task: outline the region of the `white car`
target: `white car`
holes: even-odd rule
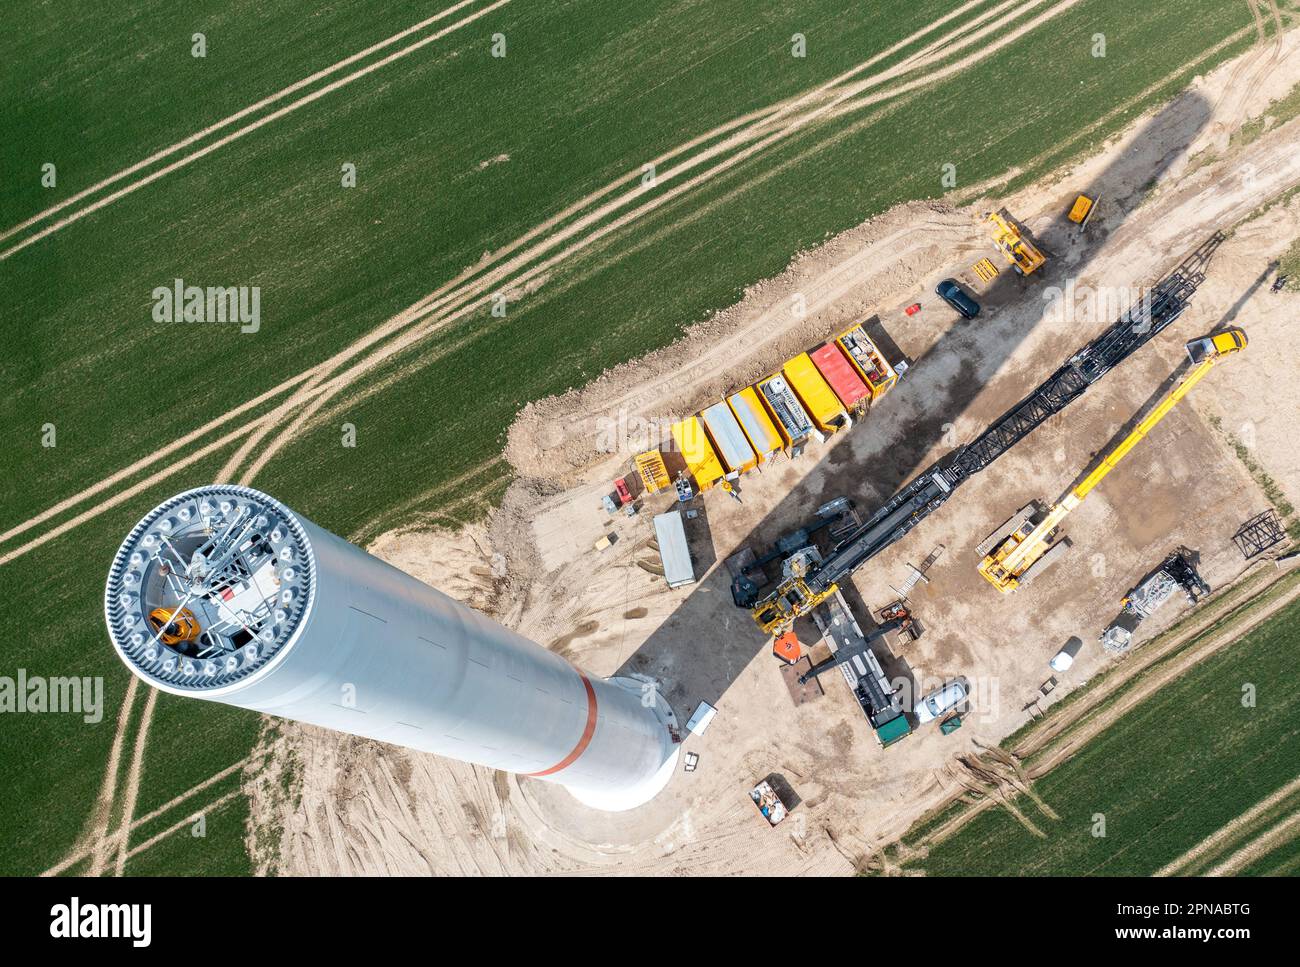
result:
[[[965,700],[967,696],[966,687],[960,682],[951,682],[925,697],[918,703],[914,710],[919,725],[935,720],[945,712],[955,707]]]
[[[1050,660],[1049,665],[1052,670],[1056,672],[1064,672],[1068,670],[1074,662],[1074,655],[1071,654],[1068,649],[1062,649]]]

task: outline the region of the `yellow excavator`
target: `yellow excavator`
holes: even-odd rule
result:
[[[1023,236],[1018,226],[1008,217],[998,212],[992,212],[985,216],[992,225],[993,242],[1021,276],[1028,276],[1045,264],[1047,258],[1040,250]]]
[[[1232,328],[1218,334],[1195,340],[1185,345],[1194,368],[1095,468],[1036,524],[1031,523],[1036,505],[1030,504],[982,542],[976,551],[984,556],[978,567],[979,572],[1001,593],[1011,593],[1049,566],[1069,546],[1066,540],[1056,540],[1056,531],[1065,518],[1174,407],[1219,361],[1246,348],[1248,338],[1240,328]]]

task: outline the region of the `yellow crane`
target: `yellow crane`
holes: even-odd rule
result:
[[[993,226],[993,241],[1017,272],[1023,276],[1028,276],[1046,263],[1046,257],[1038,248],[1022,236],[1020,229],[1007,217],[997,212],[986,214],[987,219]]]
[[[1039,523],[1030,525],[1030,517],[1024,510],[987,539],[978,549],[982,553],[996,543],[979,564],[978,571],[1001,593],[1011,593],[1044,567],[1069,544],[1055,540],[1055,532],[1065,518],[1174,407],[1220,360],[1243,349],[1248,345],[1245,333],[1238,327],[1189,342],[1186,347],[1194,368],[1088,475],[1061,500],[1051,508]]]

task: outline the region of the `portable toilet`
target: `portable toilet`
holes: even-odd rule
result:
[[[685,463],[688,472],[694,480],[697,490],[701,492],[708,490],[724,478],[726,473],[716,454],[698,417],[693,416],[672,425],[670,432]]]
[[[760,463],[768,461],[777,453],[785,449],[785,442],[769,416],[754,387],[748,387],[728,397],[727,402],[742,428]]]
[[[839,399],[850,412],[859,413],[866,408],[871,399],[870,391],[846,354],[836,342],[829,342],[811,353],[811,360]]]
[[[863,326],[857,325],[842,333],[836,340],[868,387],[873,402],[885,394],[897,383],[898,375],[893,366],[888,363],[876,345],[867,335]]]
[[[757,457],[737,419],[723,400],[705,409],[700,415],[717,452],[728,472],[738,474],[753,469],[758,463]]]
[[[825,438],[815,426],[796,394],[782,374],[776,374],[757,383],[758,394],[765,405],[773,423],[782,436],[787,447],[791,449],[792,456],[797,456],[806,442],[811,437],[823,442]]]
[[[852,422],[844,406],[819,372],[807,353],[802,353],[787,362],[783,368],[783,373],[803,404],[806,411],[820,430],[829,433],[850,427]]]

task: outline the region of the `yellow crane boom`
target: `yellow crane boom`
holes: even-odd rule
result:
[[[1015,527],[980,563],[978,570],[1001,593],[1010,593],[1026,580],[1031,569],[1043,562],[1055,545],[1054,534],[1066,516],[1082,502],[1120,462],[1176,405],[1222,359],[1245,348],[1247,344],[1245,332],[1235,328],[1213,336],[1209,336],[1187,343],[1187,351],[1195,367],[1169,394],[1062,499],[1050,509],[1041,521],[1031,526],[1027,520]]]

